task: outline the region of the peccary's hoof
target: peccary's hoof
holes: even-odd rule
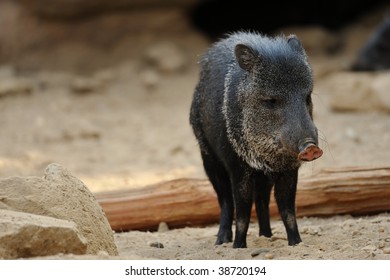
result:
[[[314,144],[310,144],[306,146],[303,151],[299,153],[298,158],[303,161],[312,161],[322,156],[323,152],[319,147]]]
[[[233,244],[233,248],[247,248],[247,246],[246,242],[236,242],[236,240]]]
[[[301,238],[299,237],[295,237],[297,238],[294,238],[290,240],[288,240],[288,244],[289,246],[293,246],[297,245],[302,242]]]
[[[228,231],[221,232],[223,233],[218,233],[218,237],[215,243],[215,245],[220,245],[224,243],[227,243],[232,242],[232,231],[226,230]]]

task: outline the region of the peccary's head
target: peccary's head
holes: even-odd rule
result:
[[[228,137],[237,153],[252,167],[269,172],[280,172],[286,170],[298,168],[302,161],[310,161],[322,156],[322,151],[318,146],[318,139],[317,130],[313,122],[313,108],[311,96],[313,88],[313,78],[311,69],[304,50],[297,36],[265,38],[258,43],[250,38],[234,44],[235,62],[231,64],[225,80],[225,86],[223,112],[226,121]]]

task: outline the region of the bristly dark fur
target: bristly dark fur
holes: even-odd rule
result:
[[[271,236],[268,206],[272,187],[275,186],[275,194],[281,215],[287,231],[289,244],[294,245],[301,242],[296,221],[295,208],[295,196],[300,162],[297,157],[300,143],[310,138],[314,143],[318,142],[317,130],[312,120],[312,111],[311,94],[313,87],[313,76],[306,54],[298,38],[294,35],[286,36],[267,37],[257,33],[244,31],[229,34],[226,38],[212,45],[200,60],[200,78],[195,90],[190,112],[190,122],[199,145],[205,170],[217,194],[221,210],[220,227],[216,244],[220,244],[232,241],[232,223],[236,212],[236,234],[233,247],[246,247],[246,237],[253,201],[255,202],[260,228],[260,235]]]

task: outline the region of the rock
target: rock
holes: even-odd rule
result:
[[[81,94],[89,93],[98,91],[102,86],[100,82],[98,80],[91,78],[86,78],[78,77],[73,80],[71,85],[71,89],[74,93]]]
[[[382,109],[388,112],[390,112],[390,94],[389,90],[390,86],[390,72],[384,72],[382,73],[377,73],[375,76],[371,85],[372,89],[375,94],[378,101],[378,108]]]
[[[163,222],[161,222],[158,227],[158,232],[167,232],[169,231],[169,227],[168,227],[167,223]]]
[[[286,240],[288,239],[284,236],[275,234],[276,235],[272,235],[270,238],[271,241],[282,240]]]
[[[263,253],[268,253],[269,251],[268,249],[260,248],[258,249],[257,249],[252,252],[251,251],[251,256],[254,257],[259,255]]]
[[[384,72],[369,73],[355,72],[339,72],[329,76],[322,85],[323,89],[330,97],[330,105],[333,110],[340,111],[383,111],[390,112],[390,95],[388,91],[390,87],[390,72],[386,71]]]
[[[352,127],[348,127],[345,129],[345,133],[344,133],[347,139],[349,139],[357,143],[361,142],[361,138],[360,137]]]
[[[0,97],[8,95],[23,94],[30,94],[33,90],[32,82],[27,79],[23,78],[18,78],[13,77],[6,79],[2,79],[0,83]]]
[[[145,87],[148,89],[155,89],[160,82],[160,76],[155,70],[151,69],[146,69],[140,73],[140,79]]]
[[[274,259],[274,255],[270,253],[266,253],[268,254],[264,254],[266,255],[263,257],[266,257],[264,258],[269,260]]]
[[[302,228],[302,233],[308,234],[310,235],[314,235],[321,236],[323,231],[322,227],[320,226],[306,226]],[[300,244],[302,244],[301,242]]]
[[[5,209],[52,217],[54,218],[68,220],[74,222],[87,241],[87,254],[96,254],[100,251],[105,251],[110,255],[117,255],[118,253],[114,240],[113,233],[104,212],[89,189],[78,179],[71,174],[64,168],[58,164],[53,163],[46,168],[44,178],[34,177],[13,177],[0,180],[0,209]]]
[[[145,50],[145,63],[152,66],[162,73],[172,73],[176,72],[177,73],[185,69],[186,63],[183,51],[176,45],[170,42],[164,42],[160,42],[153,45]]]
[[[59,253],[80,255],[81,254],[86,254],[87,250],[87,241],[78,229],[76,224],[70,221],[62,220],[49,217],[25,213],[0,209],[0,259],[12,259],[54,255]]]
[[[149,244],[151,246],[149,247],[160,248],[164,248],[164,245],[162,243],[158,242],[153,242]]]
[[[390,254],[390,247],[387,247],[383,248],[383,253],[386,254]]]
[[[370,84],[372,81],[372,76],[367,74],[359,73],[358,74],[345,72],[340,72],[332,75],[326,79],[326,92],[330,97],[330,105],[333,110],[340,111],[359,111],[363,110],[367,111],[375,108],[376,101],[375,96],[370,89]]]
[[[374,245],[368,245],[364,247],[363,246],[362,250],[370,252],[373,252],[378,248]]]

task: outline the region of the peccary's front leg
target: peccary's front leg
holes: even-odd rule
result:
[[[271,237],[272,235],[270,224],[269,208],[270,196],[273,185],[273,181],[269,178],[262,172],[259,171],[255,173],[253,178],[254,184],[254,197],[259,227],[259,236]]]
[[[299,233],[296,219],[295,204],[296,192],[297,188],[298,170],[290,171],[284,173],[280,173],[275,176],[275,197],[279,210],[282,219],[287,232],[288,244],[290,245],[294,245],[298,244],[302,241]]]
[[[232,183],[234,191],[234,201],[236,213],[236,226],[235,237],[233,245],[233,248],[247,248],[246,239],[247,233],[250,221],[251,211],[252,206],[253,202],[253,186],[248,174],[240,174],[240,176],[232,179]]]

